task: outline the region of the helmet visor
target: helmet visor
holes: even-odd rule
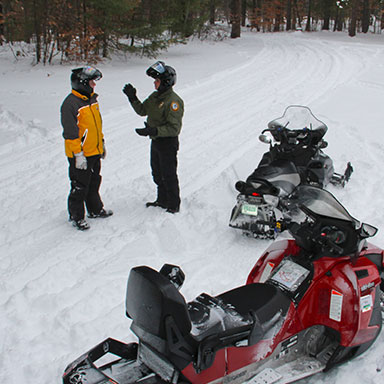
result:
[[[165,66],[163,62],[162,61],[158,61],[148,68],[146,72],[148,76],[155,78],[158,78],[165,73]]]
[[[101,79],[102,75],[102,74],[100,71],[93,67],[89,66],[85,67],[84,67],[80,76],[81,79],[86,80],[92,80],[97,81]]]

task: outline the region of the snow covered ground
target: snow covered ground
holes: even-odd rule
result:
[[[263,34],[244,32],[241,38],[217,43],[193,41],[187,45],[173,47],[159,57],[176,68],[178,75],[176,90],[185,101],[185,115],[179,155],[179,174],[182,196],[181,213],[170,215],[157,208],[146,210],[144,202],[156,197],[149,166],[149,139],[135,135],[134,128],[143,126],[143,120],[133,112],[121,90],[125,82],[134,83],[142,100],[153,90],[153,82],[144,73],[153,60],[132,58],[126,62],[118,59],[99,65],[104,78],[96,85],[102,112],[108,154],[102,165],[103,182],[101,192],[106,207],[114,210],[115,214],[110,219],[91,221],[91,229],[86,232],[76,231],[67,221],[66,202],[69,186],[64,148],[59,119],[59,106],[70,90],[69,81],[71,66],[30,66],[31,58],[20,58],[17,62],[4,46],[0,48],[0,325],[0,382],[11,384],[47,383],[60,382],[65,365],[108,336],[125,341],[133,340],[124,306],[126,282],[130,267],[146,264],[158,269],[166,262],[181,265],[187,277],[182,291],[188,301],[202,292],[217,294],[245,282],[247,274],[269,242],[246,238],[228,226],[229,215],[235,202],[234,182],[244,178],[253,170],[266,148],[256,139],[269,120],[280,116],[289,104],[309,105],[315,115],[328,125],[326,152],[333,158],[336,170],[343,171],[347,161],[351,161],[356,171],[346,189],[330,188],[354,217],[378,227],[379,231],[372,242],[384,248],[383,205],[383,167],[384,35],[361,35],[352,39],[337,33],[295,33]],[[384,379],[384,331],[373,347],[363,356],[332,371],[303,381],[309,383],[382,383]]]

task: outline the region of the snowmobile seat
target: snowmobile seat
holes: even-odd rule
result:
[[[188,308],[192,323],[191,335],[199,342],[205,339],[205,338],[220,334],[229,330],[244,327],[250,329],[249,325],[252,325],[253,319],[248,316],[244,317],[237,312],[233,307],[217,297],[213,297],[205,293],[203,293],[188,304]]]
[[[193,361],[196,371],[200,371],[212,365],[216,352],[220,349],[231,346],[236,346],[239,342],[251,345],[261,340],[264,331],[268,330],[275,320],[285,314],[291,302],[277,288],[271,285],[257,283],[239,287],[215,297],[203,294],[188,306],[183,296],[165,276],[146,266],[140,266],[132,269],[129,276],[127,288],[126,307],[127,316],[132,319],[131,329],[138,336],[140,343],[145,345],[147,350],[149,349],[181,370]]]
[[[300,177],[297,169],[295,165],[292,161],[283,160],[279,159],[280,160],[273,160],[270,164],[261,166],[255,169],[254,171],[246,180],[247,183],[262,183],[272,185],[276,189],[281,190],[285,192],[285,194],[290,194],[300,183]],[[272,194],[277,195],[278,193],[271,191]]]
[[[285,314],[290,304],[290,300],[279,289],[272,285],[268,284],[254,283],[233,289],[215,297],[212,297],[204,293],[188,304],[189,311],[192,322],[192,335],[199,341],[208,336],[233,329],[240,328],[247,325],[254,326],[255,316],[260,325],[264,325],[270,321],[278,314]]]
[[[254,283],[233,289],[218,296],[228,306],[233,308],[241,316],[246,319],[252,319],[252,328],[248,337],[248,345],[253,345],[265,338],[265,336],[286,314],[291,304],[291,300],[280,289],[273,285],[262,283]]]
[[[249,346],[257,343],[261,340],[265,338],[267,333],[271,338],[271,331],[284,317],[291,303],[290,299],[280,290],[275,286],[267,284],[255,283],[233,289],[215,297],[210,297],[205,294],[198,296],[197,301],[202,302],[202,296],[205,301],[210,303],[209,307],[208,316],[201,309],[197,312],[205,318],[206,326],[199,325],[206,331],[195,337],[199,340],[198,349],[197,360],[195,367],[198,372],[211,366],[214,360],[215,354],[219,349],[232,346],[245,345]],[[219,316],[222,330],[215,329],[213,325]]]
[[[252,318],[252,314],[256,314],[261,324],[264,324],[273,319],[276,314],[281,313],[283,316],[287,311],[291,302],[289,298],[279,289],[274,285],[262,283],[253,283],[236,288],[226,292],[218,296],[217,297],[228,306],[231,307],[244,318]]]

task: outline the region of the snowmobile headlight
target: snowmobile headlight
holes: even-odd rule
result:
[[[263,195],[264,201],[268,204],[274,206],[272,207],[277,207],[279,202],[279,198],[276,196],[265,194],[267,195]]]

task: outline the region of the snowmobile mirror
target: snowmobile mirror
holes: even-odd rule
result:
[[[321,140],[319,146],[322,150],[323,149],[327,147],[328,146],[328,142],[323,140]]]
[[[260,134],[262,135],[259,135],[259,140],[264,143],[269,144],[271,143],[271,138],[264,134]]]
[[[179,290],[183,284],[185,279],[185,275],[181,268],[179,266],[167,264],[164,264],[159,272],[164,276],[169,279],[172,284]]]
[[[378,229],[375,227],[369,224],[363,223],[360,229],[360,236],[363,238],[373,237],[377,233]]]
[[[246,189],[246,183],[243,181],[237,181],[235,185],[236,190],[241,193],[243,193]]]

